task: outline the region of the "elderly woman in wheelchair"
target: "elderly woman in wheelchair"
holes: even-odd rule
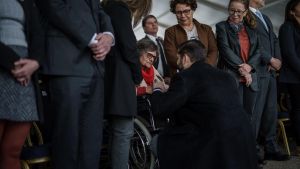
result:
[[[154,67],[153,64],[158,56],[158,49],[155,43],[149,39],[145,39],[140,40],[137,45],[139,53],[139,60],[141,64],[142,68],[141,68],[143,79],[140,85],[136,86],[137,97],[138,107],[138,115],[134,121],[134,135],[131,142],[130,157],[130,166],[137,168],[146,169],[150,169],[154,168],[158,164],[155,160],[155,158],[150,149],[150,145],[152,138],[155,134],[159,132],[160,127],[167,121],[165,120],[158,119],[153,116],[151,108],[151,104],[148,97],[151,95],[155,86],[159,86],[164,91],[168,90],[168,85],[166,85],[162,77]]]
[[[158,85],[162,86],[162,88],[165,92],[168,88],[168,85],[166,85],[163,78],[155,68],[153,64],[156,60],[158,56],[158,49],[155,43],[149,39],[146,38],[139,40],[137,45],[139,52],[139,58],[142,68],[142,73],[143,79],[139,86],[136,87],[137,92],[137,96],[141,96],[147,94],[152,94],[154,85]]]

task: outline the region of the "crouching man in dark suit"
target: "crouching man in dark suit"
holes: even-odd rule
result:
[[[157,142],[157,153],[161,169],[181,169],[185,168],[192,169],[206,168],[213,169],[257,169],[257,163],[255,141],[247,116],[240,101],[235,79],[228,74],[205,63],[206,54],[204,46],[198,40],[191,40],[182,44],[178,50],[178,59],[177,63],[182,71],[174,76],[171,82],[169,90],[164,93],[155,90],[151,97],[152,109],[155,114],[161,116],[168,116],[172,114],[174,117],[174,124],[164,130],[159,134]]]

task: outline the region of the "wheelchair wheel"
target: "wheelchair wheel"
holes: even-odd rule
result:
[[[131,142],[130,155],[130,160],[129,165],[131,169],[153,169],[155,164],[155,158],[150,149],[150,144],[152,137],[147,128],[142,122],[142,121],[135,117],[134,122],[134,135]]]

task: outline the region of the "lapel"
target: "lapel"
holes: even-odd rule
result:
[[[269,31],[265,28],[264,24],[258,16],[256,16],[253,12],[254,17],[255,16],[257,23],[258,21],[261,28],[262,29],[268,34],[270,31],[270,27],[268,22],[267,21],[266,17],[262,14],[263,17],[266,23],[269,30]]]
[[[234,50],[240,51],[239,50],[240,46],[239,44],[238,37],[238,33],[230,26],[229,22],[226,21],[226,27],[225,29],[229,31],[227,31],[228,33],[228,39],[230,44],[234,44],[232,46],[238,47],[239,48]]]
[[[100,30],[99,22],[98,18],[99,20],[98,12],[99,8],[98,10],[99,5],[98,7],[99,4],[96,3],[99,1],[91,0],[85,0],[91,11],[92,16],[97,28],[97,31],[99,34]]]

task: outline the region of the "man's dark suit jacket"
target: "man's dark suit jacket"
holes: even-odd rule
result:
[[[261,53],[262,62],[260,66],[258,66],[258,73],[260,76],[264,76],[265,74],[269,72],[267,64],[268,65],[269,64],[272,57],[276,58],[281,60],[281,56],[278,38],[277,37],[274,32],[272,23],[268,16],[262,14],[265,21],[268,27],[268,32],[264,25],[262,21],[254,14],[252,14],[256,17],[257,25],[255,29],[258,33],[261,47]],[[273,75],[275,75],[275,73],[276,72],[272,71]]]
[[[46,44],[46,54],[45,61],[43,65],[43,73],[50,75],[62,75],[83,76],[87,76],[89,77],[93,75],[95,66],[96,64],[103,75],[104,73],[104,67],[102,61],[96,61],[92,56],[91,50],[88,46],[94,34],[107,31],[113,33],[113,29],[110,23],[109,17],[103,12],[102,8],[97,0],[75,0],[77,1],[70,0],[67,5],[63,0],[38,0],[38,6],[46,17],[49,24],[45,24],[47,37]]]
[[[240,64],[244,63],[241,57],[240,50],[240,46],[238,38],[238,34],[230,25],[227,21],[222,21],[216,25],[217,43],[219,51],[219,67],[224,70],[228,72],[235,77],[237,83],[239,83],[240,75],[238,69]],[[258,86],[257,75],[256,71],[257,67],[261,62],[261,56],[259,39],[257,34],[254,30],[247,26],[245,26],[249,39],[250,43],[250,47],[249,56],[247,64],[251,65],[253,69],[251,73],[252,77],[252,82],[250,86],[253,91],[258,91]]]
[[[153,111],[156,115],[163,116],[175,115],[175,124],[159,133],[158,142],[158,155],[161,169],[197,169],[201,168],[210,169],[256,169],[256,159],[254,138],[251,133],[250,124],[242,105],[239,101],[239,95],[234,78],[230,75],[222,70],[216,69],[206,63],[196,62],[189,68],[175,75],[172,80],[169,89],[166,93],[154,92],[151,97],[151,102]]]

